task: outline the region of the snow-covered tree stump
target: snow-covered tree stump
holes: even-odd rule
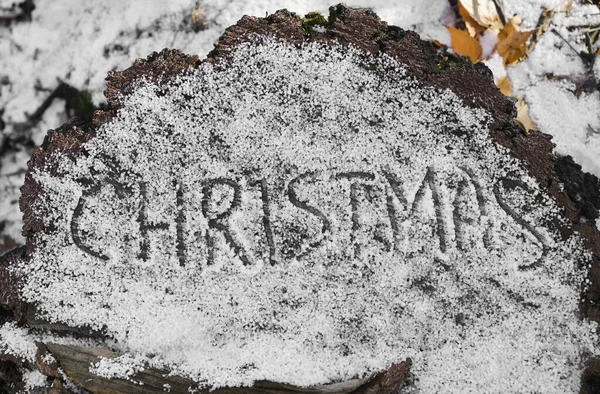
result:
[[[499,92],[488,69],[439,49],[414,34],[382,22],[372,11],[333,6],[328,20],[313,13],[303,19],[285,10],[263,18],[245,17],[227,31],[205,61],[168,49],[107,77],[107,110],[97,111],[91,123],[73,122],[51,132],[30,162],[21,200],[27,246],[4,256],[0,265],[0,304],[7,312],[0,315],[0,381],[2,390],[63,393],[81,389],[96,393],[208,392],[247,393],[390,393],[417,387],[426,392],[568,392],[589,386],[596,378],[594,360],[582,376],[583,364],[596,352],[594,322],[598,320],[600,236],[593,223],[600,208],[597,178],[584,172],[568,158],[555,157],[550,139],[539,132],[521,133],[514,120],[514,104]]]

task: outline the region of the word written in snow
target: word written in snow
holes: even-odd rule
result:
[[[443,252],[452,247],[451,242],[460,250],[465,250],[469,245],[466,235],[466,227],[476,225],[479,218],[487,216],[489,202],[475,174],[467,168],[461,168],[464,174],[455,186],[455,198],[449,202],[452,206],[453,237],[449,232],[450,227],[443,213],[444,201],[435,172],[432,168],[428,168],[412,202],[409,202],[402,190],[402,181],[390,172],[383,171],[380,178],[385,184],[385,208],[394,241],[384,243],[389,251],[399,249],[402,232],[398,204],[405,208],[409,218],[415,219],[429,189],[435,210],[435,234],[439,240],[439,249]],[[239,237],[228,223],[233,213],[240,209],[243,192],[241,182],[227,178],[214,178],[201,181],[202,198],[201,211],[208,228],[202,236],[207,252],[206,259],[207,266],[215,263],[215,252],[218,248],[217,233],[225,242],[246,267],[253,264],[240,242],[236,241]],[[350,241],[356,259],[361,258],[361,245],[357,237],[361,224],[361,191],[368,192],[375,187],[376,174],[371,172],[346,172],[332,175],[329,181],[345,181],[350,183],[348,193],[351,232]],[[320,237],[308,243],[308,249],[294,257],[300,258],[323,245],[327,237],[336,237],[329,215],[310,202],[299,198],[299,184],[315,178],[316,172],[308,172],[299,175],[289,181],[284,191],[284,197],[297,209],[317,219],[320,223]],[[522,270],[534,268],[542,262],[549,249],[542,234],[511,207],[503,196],[503,192],[519,188],[528,193],[534,193],[523,181],[500,177],[494,186],[494,197],[498,204],[513,220],[538,241],[542,249],[542,255],[532,264],[518,266]],[[85,237],[90,234],[80,230],[80,218],[85,212],[86,200],[95,196],[105,185],[112,185],[119,197],[123,198],[133,189],[124,187],[115,181],[109,181],[104,184],[98,184],[83,193],[79,200],[71,220],[71,233],[74,244],[85,253],[109,261],[109,257],[93,249]],[[273,200],[267,180],[262,179],[244,183],[250,187],[257,187],[259,191],[264,237],[271,266],[277,264],[279,255],[273,227]],[[136,220],[139,224],[140,243],[138,257],[148,261],[150,247],[149,235],[151,231],[170,231],[170,222],[152,223],[148,220],[147,206],[148,192],[146,183],[140,183],[139,188],[142,201]],[[175,219],[177,259],[182,267],[188,264],[189,257],[185,224],[186,220],[184,194],[185,184],[176,184],[176,203],[178,215]],[[216,188],[228,188],[232,195],[231,201],[218,212],[212,212],[213,196]],[[475,212],[465,213],[461,200],[465,198],[469,190],[475,190]],[[481,235],[483,244],[488,249],[492,247],[491,224]]]

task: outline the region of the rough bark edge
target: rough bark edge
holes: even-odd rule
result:
[[[18,263],[25,256],[25,247],[20,247],[6,253],[0,257],[0,325],[13,320],[20,324],[24,324],[26,320],[27,310],[27,304],[19,298],[20,282],[19,278],[10,270],[11,266]]]
[[[502,95],[494,85],[491,73],[483,64],[472,65],[468,60],[437,49],[430,43],[421,40],[416,33],[388,25],[370,10],[350,8],[338,5],[330,8],[329,19],[324,32],[306,29],[297,15],[286,10],[279,11],[265,18],[244,17],[235,25],[227,29],[205,62],[217,64],[226,63],[227,58],[237,45],[251,41],[257,36],[268,36],[295,44],[306,42],[321,42],[345,45],[353,45],[373,54],[385,53],[404,63],[410,74],[428,86],[452,90],[468,106],[485,109],[492,114],[491,137],[499,144],[507,148],[512,156],[516,157],[562,209],[571,226],[563,229],[565,237],[576,230],[582,237],[587,248],[592,251],[592,260],[589,272],[590,286],[583,290],[583,299],[580,309],[582,316],[600,322],[600,233],[591,222],[586,202],[577,201],[577,187],[562,187],[569,184],[572,177],[592,179],[581,186],[588,190],[599,179],[581,171],[581,167],[569,166],[568,171],[561,171],[563,163],[556,161],[553,152],[554,145],[546,135],[536,132],[525,134],[520,132],[514,120],[515,112],[513,102]],[[154,53],[144,60],[137,60],[133,66],[121,72],[108,73],[106,95],[109,105],[105,111],[96,111],[92,123],[70,123],[49,133],[41,147],[30,160],[20,203],[24,216],[24,233],[27,237],[27,253],[33,251],[32,235],[43,230],[43,211],[35,209],[43,199],[43,192],[31,173],[40,168],[56,174],[55,155],[67,155],[74,158],[84,153],[83,144],[94,136],[95,128],[111,120],[117,113],[124,97],[130,94],[138,84],[143,82],[164,83],[202,64],[196,56],[188,56],[173,50],[164,50],[160,53]],[[586,371],[582,384],[590,380],[589,373],[596,375],[596,369]],[[600,202],[594,200],[592,205],[600,209]]]
[[[95,111],[92,122],[94,126],[98,126],[108,121],[115,116],[122,103],[122,99],[132,93],[140,83],[147,82],[158,84],[163,84],[187,72],[191,69],[198,67],[201,62],[196,54],[193,56],[187,55],[178,50],[168,49],[164,49],[160,53],[154,52],[149,55],[146,59],[137,59],[133,66],[123,71],[117,72],[112,71],[107,74],[106,81],[107,86],[104,93],[109,107],[103,111]]]

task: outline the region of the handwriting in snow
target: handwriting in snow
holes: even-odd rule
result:
[[[419,220],[428,192],[433,201],[434,217],[431,227],[442,253],[453,247],[465,251],[474,241],[467,236],[467,229],[478,224],[480,219],[488,216],[488,204],[494,202],[484,192],[474,172],[467,168],[460,168],[463,174],[453,185],[455,192],[453,201],[446,201],[434,168],[428,167],[411,203],[404,193],[401,180],[391,171],[368,172],[364,171],[334,173],[326,177],[331,184],[344,184],[346,196],[336,195],[336,199],[345,200],[350,235],[347,241],[355,259],[362,259],[366,241],[388,252],[400,250],[403,237],[403,220]],[[217,249],[228,248],[246,267],[254,264],[248,249],[240,241],[245,236],[230,225],[232,215],[243,211],[242,202],[251,189],[259,200],[260,209],[241,212],[246,215],[260,216],[262,235],[257,242],[262,242],[270,265],[275,265],[289,258],[299,259],[324,246],[327,241],[335,240],[338,235],[332,223],[332,214],[306,198],[302,198],[302,189],[322,175],[315,172],[306,172],[289,179],[280,196],[274,196],[267,179],[238,180],[224,177],[204,179],[200,183],[201,199],[199,212],[206,222],[205,231],[196,231],[193,238],[205,247],[205,264],[209,266],[215,263]],[[175,224],[174,246],[180,266],[185,266],[198,258],[190,249],[186,212],[190,209],[184,197],[185,189],[191,187],[183,182],[174,182],[177,216],[169,221],[157,222],[148,219],[148,185],[140,181],[139,190],[141,201],[135,220],[139,223],[139,250],[137,256],[144,261],[151,258],[151,234],[157,232],[170,232]],[[110,259],[89,239],[93,238],[89,231],[82,231],[80,224],[81,219],[86,213],[86,201],[96,196],[104,187],[112,187],[118,197],[124,199],[133,189],[112,181],[92,186],[82,194],[72,216],[71,233],[74,244],[85,253],[103,260]],[[519,189],[527,193],[533,193],[523,181],[501,177],[494,186],[492,198],[520,227],[538,241],[542,255],[531,264],[518,266],[522,270],[534,268],[542,262],[549,249],[542,234],[522,217],[504,198],[504,191]],[[286,239],[286,231],[280,231],[277,238],[274,210],[281,204],[281,198],[305,216],[312,218],[317,235],[304,240]],[[388,239],[373,230],[371,241],[359,236],[365,217],[377,198],[373,198],[376,190],[383,191],[379,200],[387,217]],[[480,241],[488,249],[493,247],[492,227],[488,225],[485,231],[479,233]],[[304,244],[293,253],[286,252],[285,245],[293,241]],[[466,195],[474,191],[475,204],[463,204]],[[230,199],[214,198],[217,192],[229,194]],[[444,215],[447,206],[452,215]]]

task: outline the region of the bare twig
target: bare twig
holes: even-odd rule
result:
[[[596,53],[589,53],[582,51],[578,51],[559,33],[556,29],[552,28],[551,31],[565,42],[573,52],[577,54],[582,60],[587,69],[591,72],[593,72],[593,68],[596,57]]]
[[[10,21],[18,19],[22,17],[23,17],[24,14],[22,13],[9,13],[11,14],[4,15],[0,15],[0,21]]]
[[[507,21],[504,14],[503,8],[501,4],[498,0],[493,0],[495,7],[501,22],[502,22],[503,25],[506,25]]]
[[[541,14],[536,27],[531,37],[530,42],[527,49],[527,53],[532,52],[540,39],[546,32],[552,23],[552,20],[556,12],[551,9],[546,9]]]

